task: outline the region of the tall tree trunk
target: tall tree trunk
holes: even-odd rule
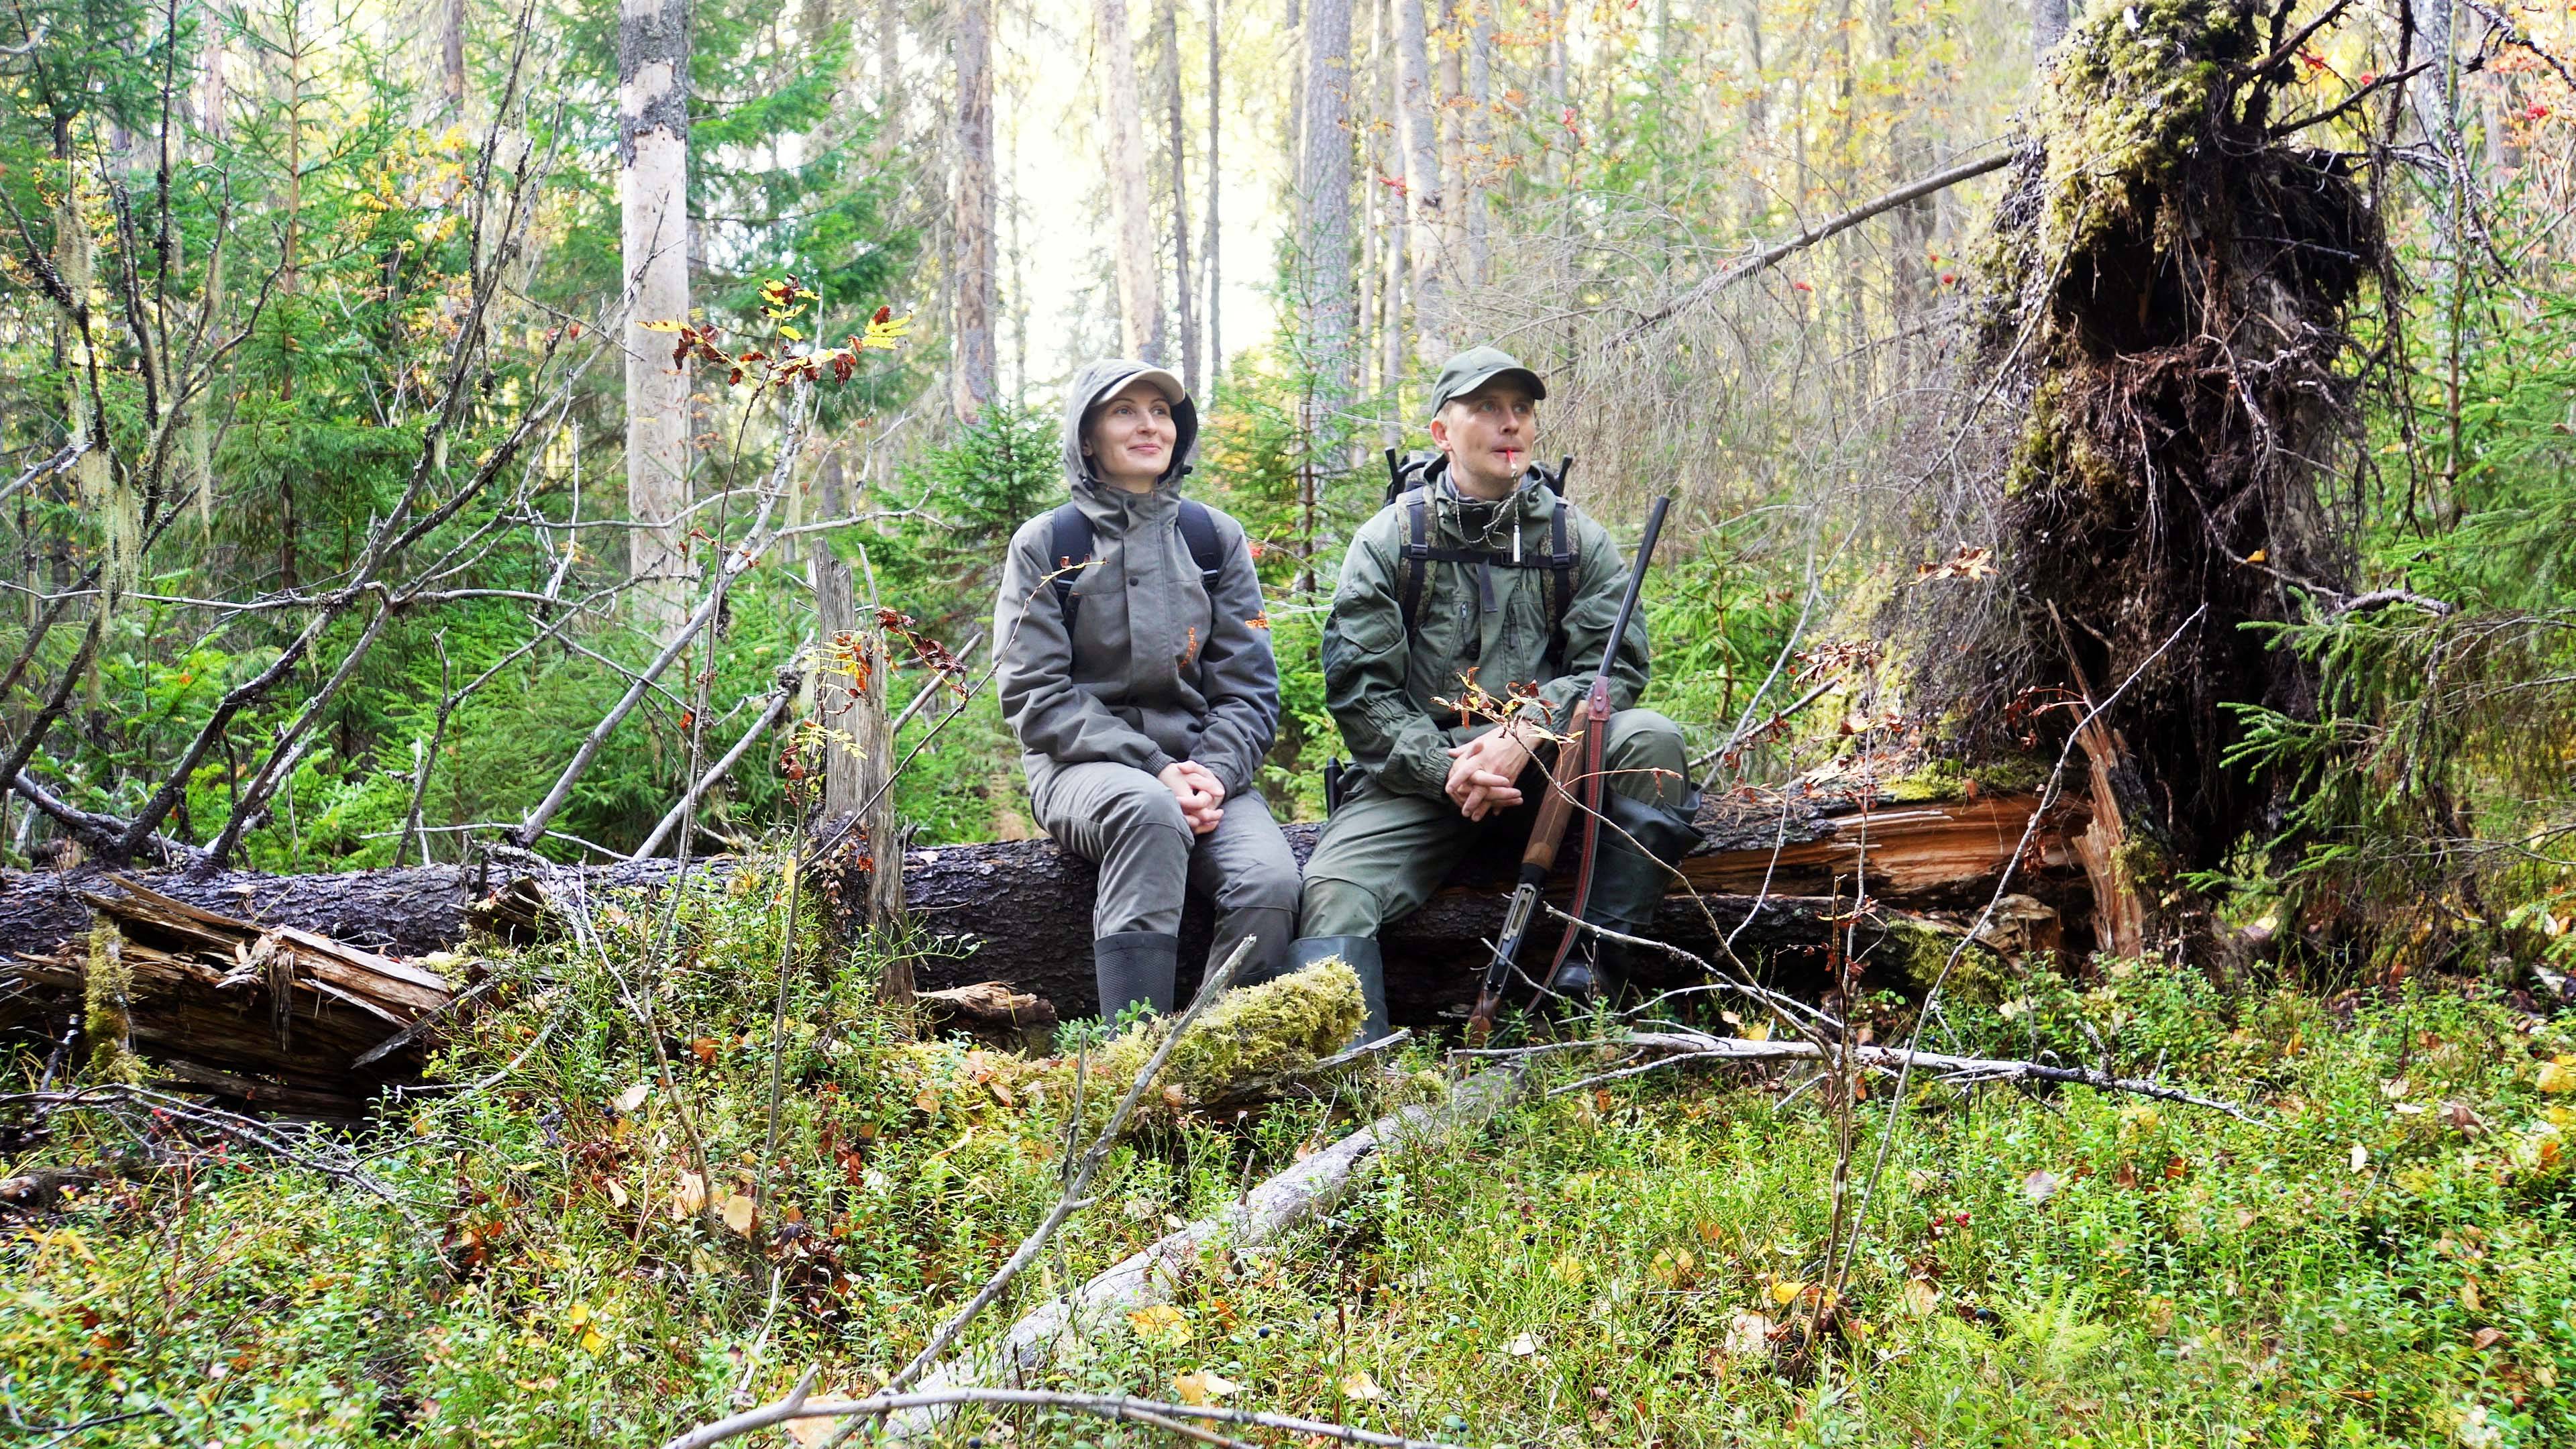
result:
[[[1354,295],[1350,251],[1352,168],[1350,42],[1351,0],[1309,0],[1306,21],[1302,142],[1297,188],[1302,212],[1299,291],[1307,309],[1316,406],[1325,419],[1347,406],[1354,381]]]
[[[443,111],[449,119],[459,121],[463,119],[466,82],[465,53],[465,38],[467,22],[466,0],[443,0],[440,43],[441,53]]]
[[[1164,350],[1156,249],[1153,231],[1135,49],[1125,0],[1096,0],[1095,21],[1105,79],[1104,107],[1110,130],[1110,193],[1116,232],[1116,274],[1124,347],[1129,355],[1160,366]]]
[[[958,0],[955,17],[957,78],[955,213],[954,218],[956,297],[953,409],[959,421],[974,421],[994,394],[996,375],[995,319],[998,307],[995,241],[997,210],[989,0]]]
[[[1467,258],[1465,217],[1467,188],[1465,171],[1467,136],[1465,57],[1469,42],[1467,11],[1481,7],[1463,4],[1461,0],[1442,0],[1437,49],[1433,58],[1436,84],[1433,100],[1440,151],[1441,245],[1443,281],[1450,287],[1472,282],[1461,274]],[[1444,296],[1454,330],[1458,305]]]
[[[671,333],[648,330],[646,324],[686,321],[689,303],[686,191],[688,118],[688,0],[622,0],[619,16],[621,253],[631,302],[626,332],[627,475],[630,551],[635,606],[656,638],[668,638],[687,617],[687,557],[679,517],[687,502],[690,405],[687,365],[673,363]]]
[[[1224,357],[1221,340],[1222,293],[1221,288],[1219,206],[1222,174],[1220,164],[1221,69],[1222,45],[1220,29],[1221,0],[1207,0],[1207,134],[1204,163],[1207,180],[1205,235],[1202,254],[1205,285],[1208,387],[1212,395],[1223,370]]]
[[[1447,354],[1451,328],[1445,312],[1445,204],[1436,111],[1423,0],[1391,0],[1396,67],[1395,108],[1404,183],[1415,354],[1434,364]],[[1400,316],[1390,308],[1390,321]]]
[[[900,46],[902,35],[902,12],[899,0],[878,0],[875,43],[878,61],[878,122],[873,147],[876,163],[883,168],[903,139],[905,100],[900,60]]]
[[[1178,0],[1157,0],[1158,82],[1167,111],[1167,156],[1172,228],[1171,242],[1175,272],[1175,319],[1183,383],[1194,395],[1200,388],[1200,354],[1191,259],[1187,198],[1186,130],[1177,23]]]
[[[1469,0],[1470,28],[1466,45],[1466,106],[1461,168],[1466,279],[1469,285],[1482,286],[1488,277],[1489,209],[1483,178],[1491,174],[1493,162],[1492,77],[1496,27],[1490,4]]]

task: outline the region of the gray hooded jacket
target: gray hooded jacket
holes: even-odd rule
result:
[[[1195,406],[1185,400],[1173,409],[1177,433],[1172,465],[1149,494],[1132,494],[1094,478],[1081,452],[1081,425],[1087,411],[1147,369],[1143,363],[1115,359],[1086,366],[1067,391],[1062,452],[1072,499],[1091,523],[1094,563],[1072,576],[1079,603],[1075,637],[1069,638],[1054,589],[1050,515],[1041,514],[1018,529],[1010,543],[991,636],[1000,643],[1000,706],[1024,751],[1022,762],[1035,796],[1059,766],[1098,761],[1126,764],[1154,775],[1178,760],[1197,760],[1232,794],[1245,793],[1275,734],[1281,703],[1260,588],[1242,526],[1213,509],[1222,561],[1212,597],[1178,527],[1178,485],[1198,434]]]

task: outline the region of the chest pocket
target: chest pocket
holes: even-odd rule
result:
[[[1096,562],[1092,521],[1071,501],[1051,513],[1049,556],[1060,571],[1052,583],[1069,640],[1079,640],[1075,627],[1082,598],[1074,589],[1078,571],[1068,568],[1077,562],[1086,566]],[[1224,559],[1213,512],[1195,500],[1183,499],[1178,502],[1177,521],[1189,554],[1199,573],[1201,586],[1199,640],[1203,646],[1213,622],[1214,598]]]

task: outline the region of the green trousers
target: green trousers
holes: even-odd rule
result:
[[[1479,822],[1466,819],[1452,799],[1392,793],[1372,780],[1344,799],[1327,824],[1306,867],[1299,922],[1299,936],[1376,935],[1381,927],[1418,909],[1466,854],[1482,842],[1517,850],[1526,839],[1544,781],[1535,765],[1520,781],[1526,805]],[[1690,796],[1686,743],[1679,727],[1651,710],[1633,709],[1612,714],[1603,756],[1609,789],[1671,810]]]

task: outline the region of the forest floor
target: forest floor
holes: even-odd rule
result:
[[[1801,1078],[1678,1068],[1558,1094],[1599,1060],[1542,1059],[1515,1103],[1486,1126],[1395,1157],[1324,1216],[1247,1255],[1210,1254],[1157,1306],[1059,1355],[1055,1385],[1292,1414],[1464,1445],[1937,1444],[2566,1444],[2576,1437],[2576,1021],[2534,1019],[2469,988],[2423,985],[2376,997],[2217,991],[2196,975],[2144,963],[2015,982],[2008,1000],[1955,1004],[1932,1045],[2117,1064],[2244,1105],[2246,1117],[2072,1087],[2049,1093],[1913,1085],[1829,1329],[1811,1352],[1840,1162],[1865,1182],[1891,1114],[1883,1092],[1846,1109]],[[358,1137],[285,1139],[292,1158],[142,1103],[19,1116],[0,1171],[85,1170],[54,1202],[0,1224],[0,1403],[11,1443],[649,1445],[785,1391],[809,1365],[836,1392],[876,1388],[1007,1256],[1059,1197],[1075,1105],[1049,1080],[965,1042],[919,1043],[873,997],[874,962],[783,950],[774,877],[689,899],[671,937],[651,912],[602,906],[587,931],[483,963],[508,983],[439,1071],[460,1088],[408,1096]],[[1207,1119],[1153,1101],[1053,1248],[966,1336],[987,1342],[1016,1316],[1350,1131],[1445,1067],[1421,1047],[1374,1086]],[[1178,1442],[1155,1428],[1018,1409],[954,1421],[952,1443],[1092,1446]],[[1229,1427],[1251,1443],[1326,1442]]]

